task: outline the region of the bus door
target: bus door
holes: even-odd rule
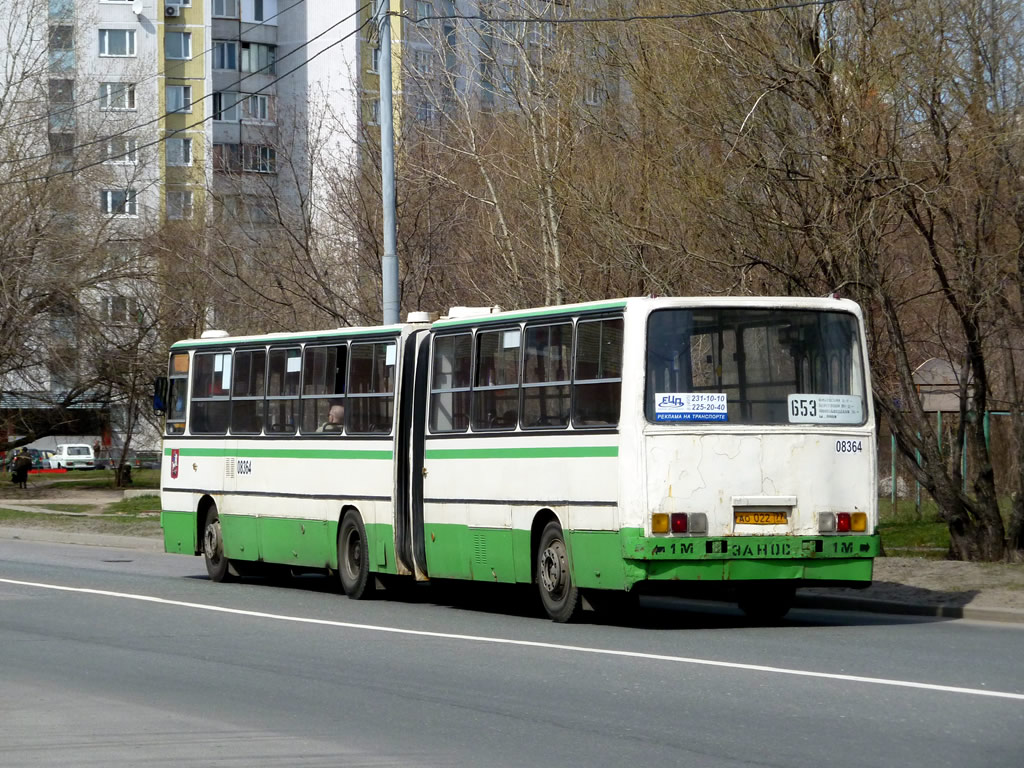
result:
[[[427,578],[424,536],[423,507],[423,479],[426,407],[429,362],[430,334],[425,329],[412,332],[405,341],[400,382],[396,454],[396,482],[395,519],[396,553],[399,561],[420,579]]]

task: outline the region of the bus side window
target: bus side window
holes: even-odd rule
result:
[[[236,351],[234,361],[234,373],[232,391],[231,422],[231,432],[235,434],[259,434],[263,427],[265,386],[266,382],[266,349]]]
[[[397,353],[397,344],[393,341],[380,342],[354,343],[350,349],[349,381],[346,417],[346,428],[349,433],[375,434],[387,434],[391,432],[394,407],[394,390]]]
[[[475,430],[510,430],[516,428],[519,414],[519,390],[521,347],[521,332],[518,328],[493,331],[481,331],[477,333],[476,369],[473,386],[471,427]]]
[[[169,369],[169,386],[167,399],[166,430],[167,434],[172,435],[184,434],[186,417],[186,403],[188,384],[189,362],[188,352],[172,354]]]
[[[598,426],[616,426],[619,420],[621,392],[622,368],[623,322],[620,318],[592,321],[580,321],[577,326],[573,392],[573,425],[577,427]]]
[[[465,432],[469,426],[472,337],[471,332],[435,337],[434,342],[431,390],[430,431],[435,432]]]
[[[230,351],[224,352],[196,353],[193,362],[193,393],[190,420],[190,429],[191,433],[210,434],[223,434],[227,431],[230,404],[229,397],[231,383],[232,355]]]
[[[336,436],[342,434],[345,406],[345,381],[347,356],[347,346],[343,343],[326,346],[307,346],[304,351],[302,398],[302,419],[301,428],[303,433],[320,433]]]
[[[560,428],[568,425],[570,413],[570,380],[572,325],[569,321],[550,325],[528,326],[526,330],[523,378],[523,406],[522,423],[524,428]]]
[[[301,351],[298,347],[270,349],[268,370],[266,432],[277,434],[293,434],[297,431],[298,420],[301,362]]]

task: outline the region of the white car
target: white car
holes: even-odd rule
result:
[[[49,459],[49,465],[51,469],[94,469],[96,465],[92,447],[86,444],[59,444],[55,452]]]

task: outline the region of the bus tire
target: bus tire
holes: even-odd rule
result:
[[[369,551],[365,527],[359,513],[351,509],[344,517],[339,529],[337,546],[339,579],[344,592],[350,599],[362,599],[372,594],[375,584],[369,572]]]
[[[785,617],[792,607],[795,600],[795,587],[786,585],[760,586],[740,588],[737,602],[738,606],[746,616],[755,621],[767,623],[778,621]]]
[[[232,575],[229,569],[229,562],[224,553],[222,530],[216,506],[212,505],[208,511],[204,525],[202,546],[204,558],[209,577],[213,582],[220,582],[229,581]]]
[[[539,541],[536,566],[537,571],[536,579],[543,608],[551,619],[560,623],[565,623],[577,618],[582,609],[580,594],[578,589],[572,581],[562,529],[557,521],[551,521],[544,528]]]

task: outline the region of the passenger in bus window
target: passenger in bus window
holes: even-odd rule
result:
[[[327,421],[320,425],[317,432],[335,432],[342,431],[344,420],[344,406],[340,403],[335,403],[330,406],[328,413]]]

